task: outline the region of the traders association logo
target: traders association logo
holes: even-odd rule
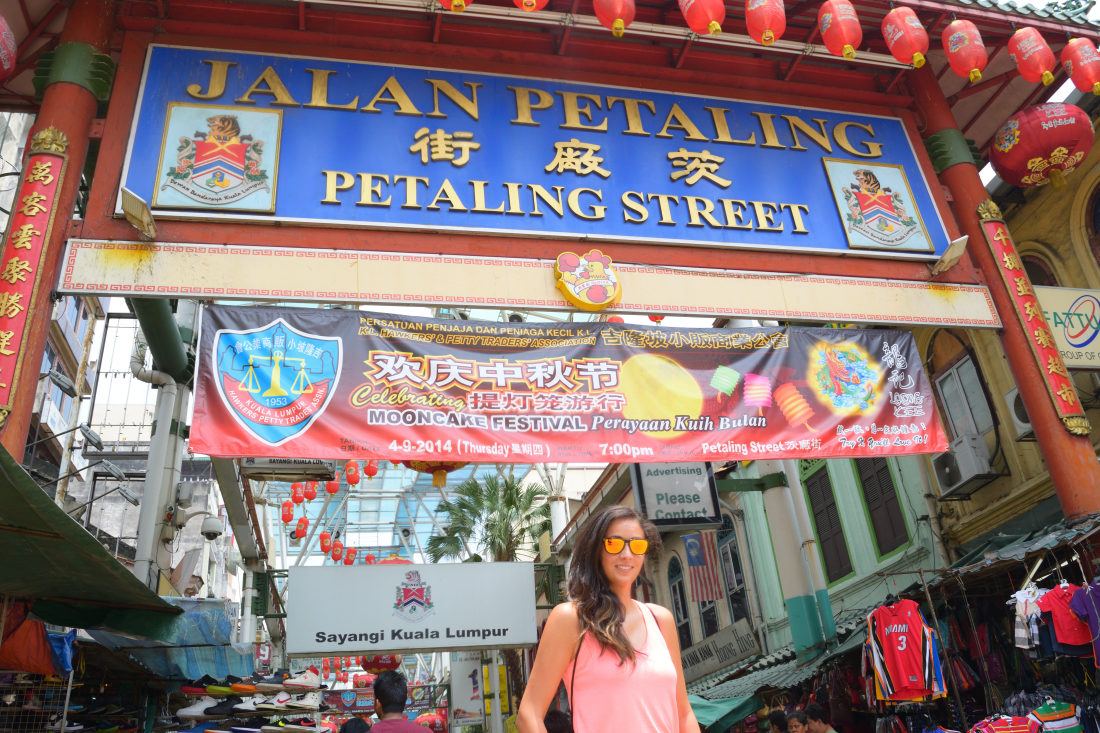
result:
[[[170,106],[161,155],[160,176],[154,202],[155,207],[198,207],[258,211],[273,211],[279,133],[281,125],[281,111],[222,108],[175,104]]]
[[[422,582],[419,571],[412,570],[405,573],[405,581],[397,586],[394,606],[394,615],[409,621],[417,622],[433,614],[434,608],[431,597],[431,586]]]
[[[331,401],[340,373],[342,357],[342,342],[340,338],[315,335],[298,330],[280,318],[262,327],[249,330],[219,330],[214,336],[211,356],[219,395],[237,422],[258,439],[272,446],[278,446],[302,434],[319,419]]]

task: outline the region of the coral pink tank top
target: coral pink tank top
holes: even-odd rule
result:
[[[677,704],[676,669],[652,610],[640,604],[646,628],[646,640],[636,651],[635,662],[620,663],[618,655],[611,651],[603,650],[591,634],[585,634],[577,659],[568,665],[563,679],[568,689],[574,675],[571,705],[575,733],[608,733],[612,731],[643,731],[647,733],[677,733],[679,726]]]

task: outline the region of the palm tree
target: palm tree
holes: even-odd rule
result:
[[[523,483],[510,474],[503,477],[487,474],[479,478],[471,477],[455,488],[452,496],[440,502],[435,515],[445,526],[442,533],[429,538],[426,545],[426,554],[431,561],[436,563],[445,558],[474,562],[504,562],[533,559],[532,546],[541,534],[550,530],[551,524],[547,489],[539,483]],[[505,649],[503,653],[511,690],[515,700],[522,696],[523,686],[519,652]]]
[[[478,562],[485,561],[505,562],[531,559],[530,547],[542,533],[550,530],[550,511],[547,501],[548,491],[538,483],[523,484],[512,475],[502,477],[486,474],[479,478],[471,477],[456,487],[451,497],[440,502],[436,510],[437,517],[445,526],[443,533],[429,537],[425,552],[432,563],[447,558]]]

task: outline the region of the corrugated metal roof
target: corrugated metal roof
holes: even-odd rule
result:
[[[708,691],[704,696],[709,699],[734,698],[749,696],[764,688],[783,688],[792,686],[812,676],[819,667],[818,659],[800,666],[796,659],[779,665],[757,671],[721,684]]]

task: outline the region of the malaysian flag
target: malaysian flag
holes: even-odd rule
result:
[[[719,579],[719,565],[715,530],[705,530],[697,533],[683,535],[683,540],[687,556],[687,561],[690,571],[691,596],[693,601],[716,601],[722,596]]]

